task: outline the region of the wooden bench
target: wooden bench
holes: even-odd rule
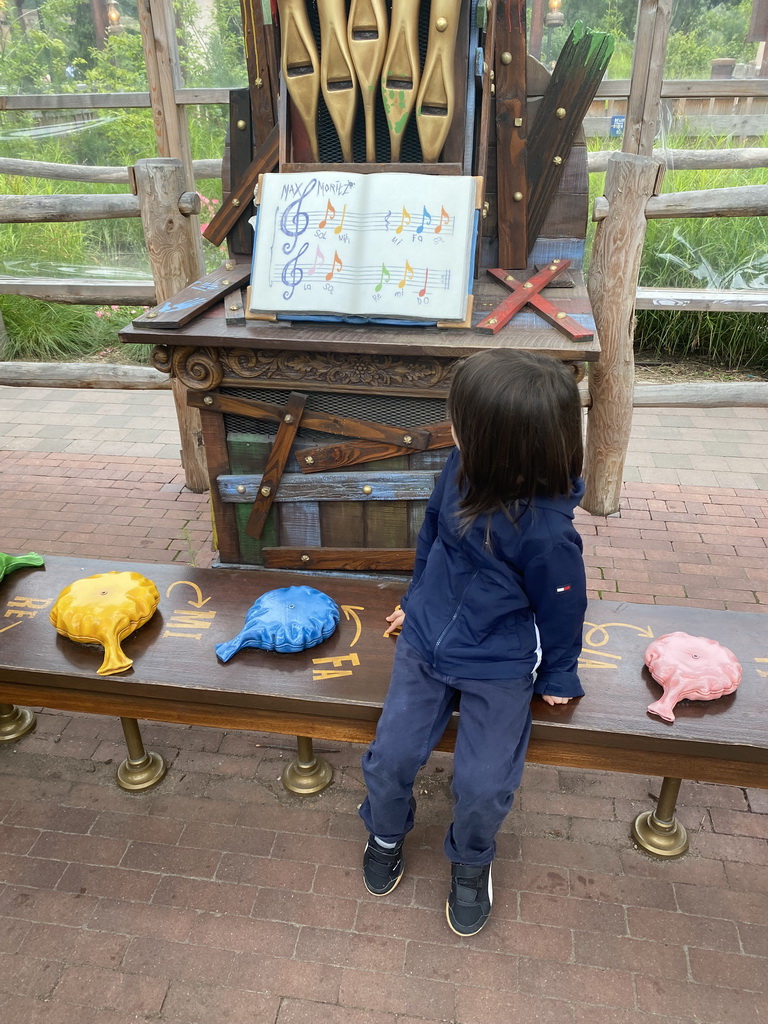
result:
[[[385,618],[402,594],[403,581],[341,576],[318,577],[255,569],[195,569],[183,565],[127,564],[86,559],[47,557],[45,569],[16,571],[0,587],[0,739],[14,741],[34,726],[34,714],[18,704],[121,717],[129,754],[118,770],[118,784],[129,790],[149,789],[166,773],[162,757],[144,750],[137,719],[297,735],[298,755],[284,773],[283,783],[295,794],[320,792],[331,780],[331,768],[313,753],[312,738],[367,743],[373,735],[389,680],[394,640],[384,636]],[[768,641],[762,641],[767,618],[755,614],[597,602],[589,604],[581,671],[587,698],[553,708],[536,698],[533,705],[534,725],[527,759],[542,764],[665,776],[657,809],[640,815],[633,825],[634,838],[650,852],[669,857],[684,852],[688,840],[673,813],[681,778],[768,789]],[[103,677],[96,674],[102,651],[59,637],[49,620],[49,611],[61,590],[76,579],[113,569],[137,571],[155,581],[162,599],[153,619],[123,643],[134,664],[125,674]],[[645,711],[661,690],[643,667],[643,653],[651,638],[676,629],[716,639],[736,652],[745,672],[738,692],[714,701],[678,705],[676,723],[669,725]],[[247,609],[263,591],[294,584],[316,585],[336,600],[343,612],[336,634],[320,646],[293,656],[246,649],[225,666],[217,661],[213,646],[240,633]],[[442,740],[439,749],[452,750],[455,721]]]

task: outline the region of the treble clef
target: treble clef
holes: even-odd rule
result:
[[[305,272],[299,267],[298,262],[307,250],[309,246],[309,242],[305,242],[296,255],[284,265],[281,275],[281,280],[288,290],[283,293],[284,300],[290,300],[295,290],[301,282]]]
[[[283,254],[289,255],[294,251],[299,237],[306,231],[309,224],[309,215],[301,209],[303,201],[313,192],[318,181],[313,177],[304,187],[298,198],[289,204],[282,214],[280,221],[280,230],[290,241],[285,242],[282,247]]]

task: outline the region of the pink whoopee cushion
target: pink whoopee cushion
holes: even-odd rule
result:
[[[647,710],[668,722],[675,722],[674,705],[683,699],[694,700],[710,700],[733,692],[741,682],[742,668],[733,652],[712,639],[692,636],[684,632],[673,632],[662,636],[651,642],[645,651],[644,660],[652,676],[664,688],[664,694],[660,699],[649,705]]]

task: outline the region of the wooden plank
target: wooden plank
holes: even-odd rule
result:
[[[277,165],[278,155],[279,131],[275,125],[261,146],[249,167],[241,176],[239,183],[233,190],[214,216],[203,233],[205,239],[215,245],[221,245],[228,233],[238,222],[248,204],[252,203],[254,190],[260,174],[273,171]]]
[[[279,322],[275,324],[249,321],[247,327],[229,327],[224,320],[223,308],[219,307],[189,323],[182,332],[136,330],[130,324],[119,333],[124,341],[173,346],[247,349],[259,351],[259,359],[267,359],[269,349],[277,352],[276,358],[284,359],[292,352],[311,353],[313,360],[331,352],[334,358],[346,354],[355,358],[384,355],[397,356],[408,364],[413,360],[413,380],[397,378],[396,388],[400,394],[429,394],[426,378],[419,374],[416,359],[422,355],[432,359],[463,358],[477,351],[495,347],[535,351],[561,359],[596,360],[601,350],[596,339],[583,348],[572,345],[563,335],[542,322],[526,327],[509,325],[492,338],[476,330],[446,330],[366,324],[364,330],[341,324]],[[481,278],[474,283],[475,323],[480,320],[498,303],[498,286]],[[581,298],[587,294],[581,273],[574,275],[574,295]],[[340,389],[359,390],[361,385],[352,383]],[[440,381],[439,394],[444,395],[444,386]],[[564,245],[573,245],[573,240],[564,240]]]
[[[240,205],[235,207],[230,202],[233,193],[238,194],[238,187],[246,176],[253,159],[253,130],[249,89],[232,90],[230,99],[228,137],[228,171],[226,179],[222,178],[223,191],[221,209],[240,212],[225,234],[230,254],[251,255],[255,233],[248,220],[254,215],[253,192],[244,197],[239,195]]]
[[[422,428],[401,428],[370,421],[338,416],[329,413],[305,410],[302,417],[302,428],[342,436],[404,444],[410,449],[423,450],[429,443],[429,432]],[[285,410],[280,406],[270,403],[214,393],[204,395],[190,395],[190,405],[248,416],[269,422],[280,423]]]
[[[408,532],[408,513],[409,503],[404,500],[368,502],[364,508],[365,542],[366,548],[398,548],[403,549],[409,547]],[[409,459],[407,454],[397,457],[393,457],[376,460],[370,463],[363,475],[367,477],[370,472],[383,472],[408,475]]]
[[[217,488],[213,486],[210,490],[211,515],[213,523],[213,547],[224,562],[241,562],[241,554],[235,509],[232,505],[222,501]],[[229,474],[231,470],[230,460],[223,415],[203,410],[200,414],[202,435],[210,480],[215,481],[219,475]]]
[[[227,728],[262,729],[289,734],[364,741],[370,738],[388,688],[394,643],[383,635],[385,618],[402,594],[404,581],[223,569],[196,569],[181,564],[161,565],[47,557],[45,570],[19,570],[0,593],[0,616],[12,626],[4,632],[0,684],[0,700],[13,703]],[[553,708],[534,698],[530,758],[541,762],[701,779],[747,786],[768,786],[768,742],[764,711],[765,616],[761,614],[590,601],[580,673],[589,698]],[[100,650],[59,637],[48,622],[48,611],[61,590],[76,578],[117,569],[132,570],[153,579],[161,596],[157,615],[123,642],[134,663],[129,673],[99,677]],[[257,596],[277,586],[305,585],[311,580],[340,605],[354,606],[358,619],[342,617],[336,632],[321,647],[290,655],[248,648],[224,666],[214,657],[213,646],[239,633],[245,613]],[[711,637],[734,651],[745,671],[738,692],[712,701],[678,703],[673,727],[646,712],[661,690],[644,669],[643,654],[650,639],[670,630],[670,624],[691,634]],[[327,659],[343,659],[344,669],[329,680]],[[31,601],[36,614],[19,617],[17,601]],[[204,666],[205,671],[190,672],[190,665]],[[202,609],[193,606],[198,599],[207,601]]]
[[[233,503],[220,484],[222,480],[233,479],[225,474],[218,474],[214,485],[221,503],[232,508],[235,519],[240,553],[239,561],[248,565],[262,565],[261,551],[264,544],[277,545],[279,535],[278,514],[275,508],[270,511],[260,539],[249,537],[246,529],[252,505],[257,493],[258,483],[266,465],[270,450],[270,440],[263,435],[230,433],[227,438],[227,446],[231,471],[240,479],[239,474],[248,474],[253,483],[248,495],[237,495],[238,501]]]
[[[305,449],[299,462],[299,467],[302,473],[314,473],[341,468],[345,466],[363,464],[407,454],[409,450],[401,446],[386,445],[375,442],[355,441]],[[446,422],[429,426],[430,441],[426,450],[444,448],[454,444],[450,430],[450,424]],[[307,461],[308,457],[312,459],[311,463]]]
[[[604,73],[613,51],[613,39],[607,35],[574,28],[561,52],[534,122],[528,135],[528,173],[530,184],[528,204],[528,245],[530,250],[538,237],[549,207],[560,183],[563,168],[599,82]]]
[[[291,448],[297,433],[306,401],[306,395],[291,392],[283,409],[283,415],[271,447],[246,528],[248,535],[256,540],[260,537],[280,483]]]
[[[134,318],[133,323],[137,328],[149,327],[164,330],[177,330],[196,318],[200,313],[216,304],[231,291],[250,278],[250,264],[236,264],[233,260],[228,260],[210,273],[190,284],[158,305]]]
[[[508,269],[524,268],[527,264],[528,249],[527,218],[528,188],[526,146],[526,118],[527,100],[526,77],[526,0],[497,0],[495,11],[495,51],[491,56],[494,62],[496,90],[496,140],[498,184],[497,193],[499,265]]]
[[[244,43],[254,138],[254,143],[257,148],[261,146],[275,124],[276,99],[278,90],[278,79],[269,64],[267,42],[267,36],[274,34],[269,3],[266,9],[269,24],[265,26],[265,10],[261,0],[240,0]]]
[[[320,548],[305,547],[291,548],[263,548],[262,553],[265,567],[269,568],[317,570],[322,571],[371,571],[410,572],[414,566],[414,549],[376,548],[359,547],[355,548],[338,548],[325,545]]]
[[[283,173],[329,171],[353,171],[357,173],[417,173],[447,175],[463,175],[463,167],[461,163],[405,163],[395,162],[386,164],[382,163],[351,164],[345,163],[295,163],[287,162],[282,167]]]
[[[567,269],[570,265],[571,260],[557,260],[523,282],[518,280],[502,268],[487,268],[488,274],[505,285],[512,292],[476,326],[478,330],[495,335],[527,304],[534,295]]]
[[[276,497],[276,502],[314,501],[333,504],[342,501],[371,502],[427,499],[434,488],[434,474],[429,471],[410,472],[406,475],[395,472],[370,470],[370,472],[343,472],[331,473],[323,477],[294,473],[284,473]],[[222,500],[251,505],[257,496],[261,473],[266,465],[265,453],[261,465],[254,465],[253,458],[248,464],[243,457],[237,460],[238,470],[229,475],[218,475],[217,484]],[[247,437],[252,442],[252,435],[230,435],[230,451],[234,438]]]

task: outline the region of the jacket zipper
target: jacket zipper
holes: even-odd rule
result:
[[[453,615],[447,624],[441,632],[434,645],[433,652],[433,657],[437,655],[437,650],[444,637],[455,621],[462,607],[466,594],[480,570],[476,569],[465,588],[463,592],[460,600]]]

